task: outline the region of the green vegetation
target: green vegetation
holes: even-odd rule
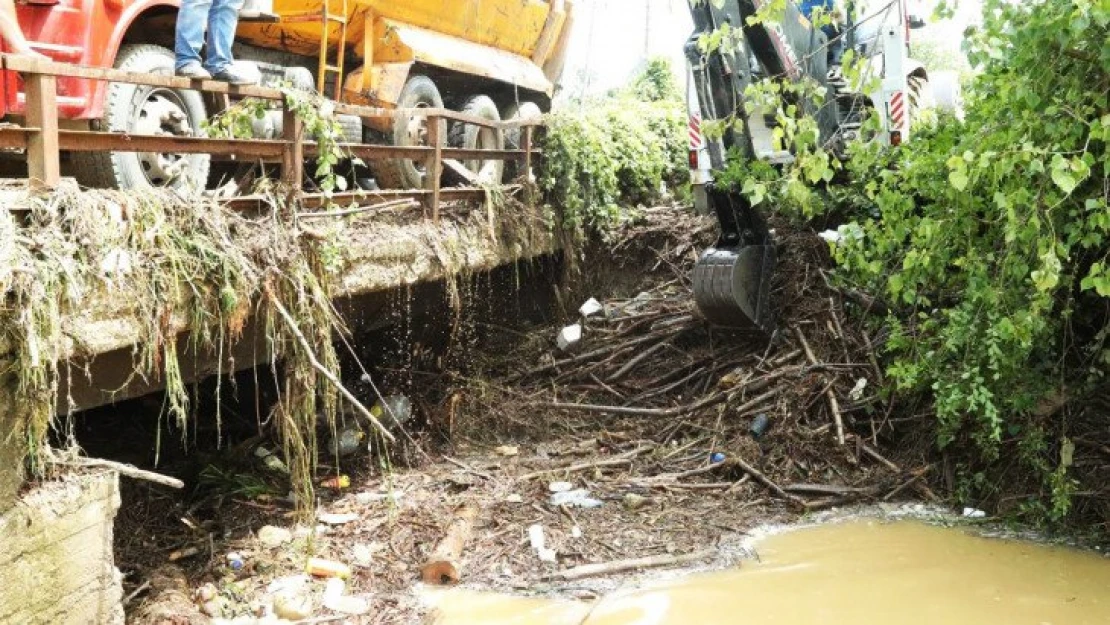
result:
[[[1022,3],[986,0],[983,27],[968,38],[969,58],[979,71],[970,85],[964,122],[942,118],[932,129],[922,129],[903,147],[887,151],[874,144],[855,144],[845,164],[825,154],[813,140],[811,119],[777,104],[784,142],[799,152],[798,162],[783,170],[737,162],[728,174],[753,200],[803,219],[826,215],[854,222],[862,236],[846,240],[836,251],[839,280],[883,296],[892,309],[882,323],[891,332],[885,348],[890,380],[900,393],[930,397],[936,415],[936,445],[963,459],[957,471],[961,495],[978,502],[1028,476],[1041,486],[1041,496],[1027,499],[1017,511],[1031,519],[1064,520],[1069,513],[1076,484],[1072,473],[1074,422],[1060,406],[1106,383],[1110,352],[1107,346],[1107,308],[1110,303],[1110,150],[1110,46],[1110,5],[1062,0]]]
[[[231,345],[242,338],[250,318],[260,319],[270,357],[284,368],[282,399],[274,415],[301,504],[311,505],[312,473],[315,463],[317,414],[333,422],[337,404],[337,390],[322,381],[315,362],[334,372],[339,369],[331,334],[340,324],[331,304],[319,256],[320,241],[303,235],[281,197],[273,196],[274,209],[263,216],[249,218],[199,196],[183,197],[168,191],[149,191],[141,194],[106,191],[87,191],[66,185],[51,195],[32,197],[28,224],[17,229],[14,218],[5,210],[0,227],[9,231],[0,241],[0,290],[5,296],[0,322],[13,359],[7,372],[16,379],[16,414],[22,419],[33,470],[41,474],[46,468],[44,440],[56,407],[73,404],[58,392],[64,377],[81,374],[63,363],[72,350],[80,358],[81,346],[73,345],[62,318],[80,318],[93,301],[121,302],[119,311],[138,321],[133,375],[163,380],[166,390],[166,413],[185,437],[191,413],[180,364],[179,335],[186,330],[190,352],[218,354],[221,367]]]
[[[653,61],[631,84],[630,88],[605,98],[577,103],[548,116],[546,134],[543,141],[544,163],[539,182],[551,206],[557,207],[560,222],[580,238],[591,231],[604,233],[621,219],[621,208],[661,200],[661,184],[673,192],[683,190],[687,184],[686,153],[687,147],[685,111],[667,61]]]

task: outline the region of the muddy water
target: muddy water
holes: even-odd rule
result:
[[[732,571],[695,575],[605,597],[595,605],[450,591],[434,599],[442,614],[441,625],[654,625],[696,623],[751,625],[858,625],[862,623],[973,625],[1110,625],[1110,560],[1094,554],[1027,543],[976,537],[961,530],[940,528],[911,522],[890,523],[857,521],[820,526],[771,536],[755,545],[762,561]]]

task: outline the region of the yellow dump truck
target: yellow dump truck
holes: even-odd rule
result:
[[[507,119],[535,115],[549,108],[554,85],[562,71],[570,30],[571,1],[567,0],[264,0],[245,6],[238,34],[240,42],[263,49],[277,50],[316,59],[314,79],[318,89],[335,99],[390,108],[446,107],[487,119]],[[393,121],[385,119],[366,129],[366,140],[397,145],[420,145],[426,133],[420,119],[398,118]],[[420,186],[423,172],[412,160],[379,164],[375,176],[384,187]],[[489,144],[497,138],[460,124],[451,130],[449,142],[456,147],[503,147]]]
[[[317,88],[334,99],[391,108],[447,107],[490,119],[507,119],[546,110],[563,65],[573,12],[571,0],[247,0],[242,10],[234,56],[246,72],[256,68],[264,84],[291,81],[300,86]],[[18,3],[18,20],[33,47],[59,61],[142,72],[172,74],[174,27],[179,0],[55,0]],[[58,82],[59,112],[65,125],[140,134],[198,135],[204,120],[219,112],[228,102],[202,98],[196,91],[119,84],[65,77]],[[215,177],[208,155],[91,152],[74,154],[66,163],[71,173],[88,186],[124,188],[181,184],[186,169],[193,179]],[[346,140],[418,146],[425,137],[420,119],[383,120],[377,126],[364,128],[357,117],[343,119]],[[423,173],[412,161],[379,163],[373,173],[382,187],[420,186]],[[0,84],[3,117],[21,117],[25,100],[19,75],[5,71]],[[459,147],[490,147],[496,133],[478,132],[474,125],[451,128],[449,142]],[[280,131],[280,114],[255,125],[256,136],[267,139]]]

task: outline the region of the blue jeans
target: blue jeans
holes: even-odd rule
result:
[[[244,0],[182,0],[176,24],[175,45],[175,70],[194,62],[201,62],[200,51],[205,41],[205,33],[207,29],[207,57],[203,64],[204,68],[214,74],[227,69],[233,61],[231,50],[238,22],[239,11],[244,4]]]

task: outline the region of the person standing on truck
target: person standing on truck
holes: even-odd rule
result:
[[[15,8],[14,0],[0,0],[0,35],[12,53],[25,56],[47,60],[46,56],[32,49],[29,42],[25,37],[18,22]]]
[[[245,0],[182,0],[176,24],[175,43],[175,74],[194,79],[214,79],[236,85],[254,84],[254,79],[237,71],[233,65],[232,46],[238,22],[238,14]],[[204,41],[207,27],[206,61],[202,63],[200,53]]]

